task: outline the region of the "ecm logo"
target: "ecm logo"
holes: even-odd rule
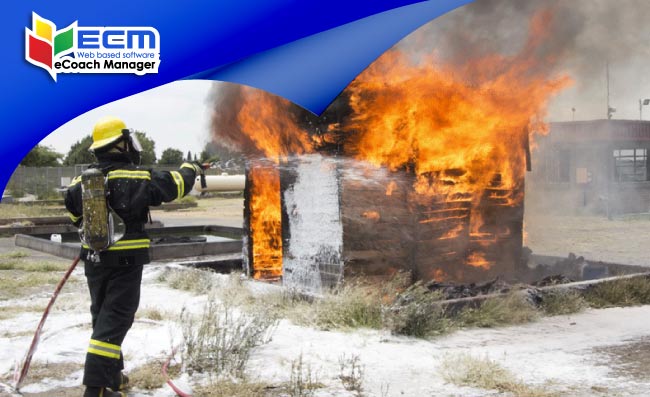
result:
[[[138,28],[78,28],[77,37],[78,49],[97,49],[114,50],[131,49],[148,50],[156,49],[159,39],[159,35],[156,29],[149,27],[140,27]]]
[[[157,73],[160,62],[160,35],[154,27],[79,27],[76,21],[65,28],[57,30],[54,23],[32,12],[32,30],[25,28],[25,58],[29,63],[47,70],[55,82],[59,73],[132,73],[138,75]]]

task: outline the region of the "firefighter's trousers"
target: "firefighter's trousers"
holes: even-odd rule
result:
[[[132,265],[116,267],[108,267],[101,264],[85,261],[85,271],[91,299],[91,310],[93,330],[86,356],[83,381],[85,386],[118,388],[121,377],[121,371],[124,367],[121,346],[124,339],[133,322],[139,303],[143,265]]]

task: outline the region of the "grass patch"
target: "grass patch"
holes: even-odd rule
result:
[[[208,384],[195,387],[193,391],[193,396],[198,397],[273,397],[287,394],[281,394],[280,389],[270,384],[261,382],[251,382],[244,380],[240,380],[236,382],[232,380],[219,380]]]
[[[66,271],[70,266],[70,264],[65,262],[37,261],[27,261],[19,259],[9,258],[0,258],[0,270],[20,270],[28,272],[47,272]]]
[[[62,380],[74,373],[83,369],[83,363],[74,363],[70,362],[60,363],[38,362],[31,363],[30,369],[26,378],[26,383],[32,382],[35,383],[41,383],[43,380],[48,379]]]
[[[371,288],[355,283],[351,283],[345,285],[335,294],[329,296],[325,299],[315,302],[313,306],[314,319],[313,323],[321,328],[325,329],[338,328],[357,328],[361,327],[372,328],[381,328],[382,324],[382,305],[381,296]]]
[[[174,201],[175,203],[182,204],[196,204],[198,200],[197,199],[197,198],[191,195],[187,195],[183,197]]]
[[[41,217],[62,215],[66,215],[66,211],[63,207],[54,207],[39,205],[28,205],[16,203],[17,204],[3,204],[0,205],[0,219],[26,217]],[[60,212],[55,210],[60,208]]]
[[[191,292],[195,294],[204,294],[209,292],[213,289],[212,273],[206,270],[188,268],[186,269],[166,269],[159,277],[159,281],[167,283],[171,288]]]
[[[0,306],[0,320],[12,318],[22,313],[31,312],[42,312],[45,308],[45,306],[29,305],[31,306],[20,306],[13,305],[9,306]]]
[[[5,257],[14,259],[27,257],[28,255],[26,252],[22,251],[13,251],[6,254],[1,255],[1,257]]]
[[[459,386],[466,386],[490,390],[496,390],[500,393],[505,393],[517,397],[548,397],[559,396],[559,393],[545,390],[545,388],[526,384],[515,376],[512,372],[505,368],[497,362],[486,358],[477,358],[467,354],[445,356],[440,366],[439,371],[444,380]]]
[[[581,294],[576,291],[570,290],[557,290],[545,293],[542,297],[540,308],[544,314],[549,316],[575,314],[581,311],[588,307],[587,301],[583,298]]]
[[[536,320],[539,316],[539,312],[524,296],[515,293],[511,293],[506,295],[488,299],[484,301],[476,308],[466,308],[460,312],[457,319],[458,325],[469,327],[482,327],[487,328],[508,325],[520,324]]]
[[[14,298],[28,295],[39,287],[56,285],[60,280],[62,276],[58,273],[34,272],[15,271],[11,271],[10,275],[5,276],[6,273],[0,277],[0,300]],[[67,283],[73,283],[76,281],[71,278]]]
[[[161,321],[169,317],[168,315],[157,308],[153,307],[146,307],[138,310],[136,316],[141,319],[147,319],[157,321]]]
[[[650,304],[650,279],[646,277],[635,277],[606,282],[597,284],[591,287],[585,292],[584,297],[590,306],[596,308],[601,308],[619,306],[629,306]]]
[[[293,310],[294,319],[298,322],[305,325],[315,325],[322,329],[350,329],[363,327],[377,329],[383,328],[385,323],[385,308],[394,302],[400,291],[406,288],[407,274],[399,273],[390,279],[380,284],[368,284],[357,280],[353,280],[346,283],[337,290],[321,299],[316,300],[310,305],[309,310],[305,310],[305,302],[295,298],[287,297],[290,309]]]
[[[130,387],[134,387],[140,389],[151,390],[161,388],[166,382],[161,371],[164,361],[162,360],[154,360],[134,369],[128,373]],[[172,378],[178,376],[180,373],[180,365],[170,365],[168,368],[168,375]]]

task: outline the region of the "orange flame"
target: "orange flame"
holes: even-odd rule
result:
[[[378,211],[366,211],[362,213],[362,217],[373,220],[379,220],[381,217]]]
[[[438,239],[442,240],[453,239],[459,236],[462,231],[463,231],[464,227],[462,224],[458,224],[457,226],[450,230],[441,237]]]
[[[386,189],[386,194],[387,196],[391,196],[394,190],[396,189],[397,185],[395,181],[390,181]]]
[[[279,170],[274,167],[265,166],[261,167],[251,167],[249,175],[251,179],[250,213],[250,225],[252,242],[253,274],[254,279],[282,277],[282,248],[280,187]]]
[[[485,259],[485,255],[482,253],[478,252],[474,252],[469,255],[467,259],[466,264],[470,266],[483,268],[488,270],[491,266],[490,262]]]
[[[493,55],[475,59],[462,66],[441,63],[433,56],[425,57],[415,65],[407,54],[396,49],[385,53],[349,86],[353,116],[345,128],[353,131],[350,146],[357,158],[393,170],[406,169],[415,171],[414,191],[422,197],[416,200],[423,203],[434,201],[471,201],[470,237],[480,244],[495,241],[497,232],[485,233],[482,207],[486,200],[493,206],[517,206],[523,199],[523,187],[529,131],[543,133],[548,130],[544,120],[549,99],[572,82],[567,75],[548,76],[556,59],[549,56],[540,60],[539,50],[553,15],[550,9],[537,14],[531,21],[528,40],[519,53],[511,56]],[[466,258],[466,265],[489,268],[490,264],[482,253],[473,253]],[[463,229],[462,225],[450,224],[451,229],[439,239],[455,239]],[[419,223],[437,222],[439,219],[427,219]]]
[[[289,154],[298,154],[311,152],[313,148],[312,140],[299,127],[293,117],[291,111],[295,106],[285,99],[279,97],[254,88],[224,83],[216,96],[215,108],[212,114],[212,124],[215,137],[218,142],[244,152],[249,158],[260,157],[265,157],[277,163]]]
[[[231,140],[236,140],[235,145],[242,148],[251,156],[262,156],[278,164],[280,159],[286,159],[289,154],[299,154],[313,151],[312,144],[307,134],[300,129],[291,115],[289,101],[262,91],[248,87],[240,87],[238,94],[239,101],[236,116],[236,128],[240,133],[230,136]],[[268,164],[261,166],[256,162],[252,162],[249,176],[252,180],[250,225],[253,244],[252,263],[253,277],[267,279],[282,277],[282,237],[279,169]]]

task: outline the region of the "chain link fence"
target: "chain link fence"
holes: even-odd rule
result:
[[[5,189],[5,194],[9,194],[14,198],[20,198],[29,195],[36,196],[37,199],[51,199],[62,198],[62,189],[67,187],[75,176],[80,175],[89,165],[76,165],[67,167],[28,167],[20,166],[16,168],[9,181]]]
[[[68,187],[74,177],[79,175],[89,167],[88,163],[79,165],[64,167],[30,167],[20,166],[16,168],[5,189],[3,196],[8,194],[16,199],[31,195],[40,200],[53,199],[58,199],[62,198],[62,193],[64,189]],[[179,166],[155,166],[151,168],[159,170],[177,170]],[[212,175],[219,175],[222,171],[215,169],[208,169],[205,174]]]

